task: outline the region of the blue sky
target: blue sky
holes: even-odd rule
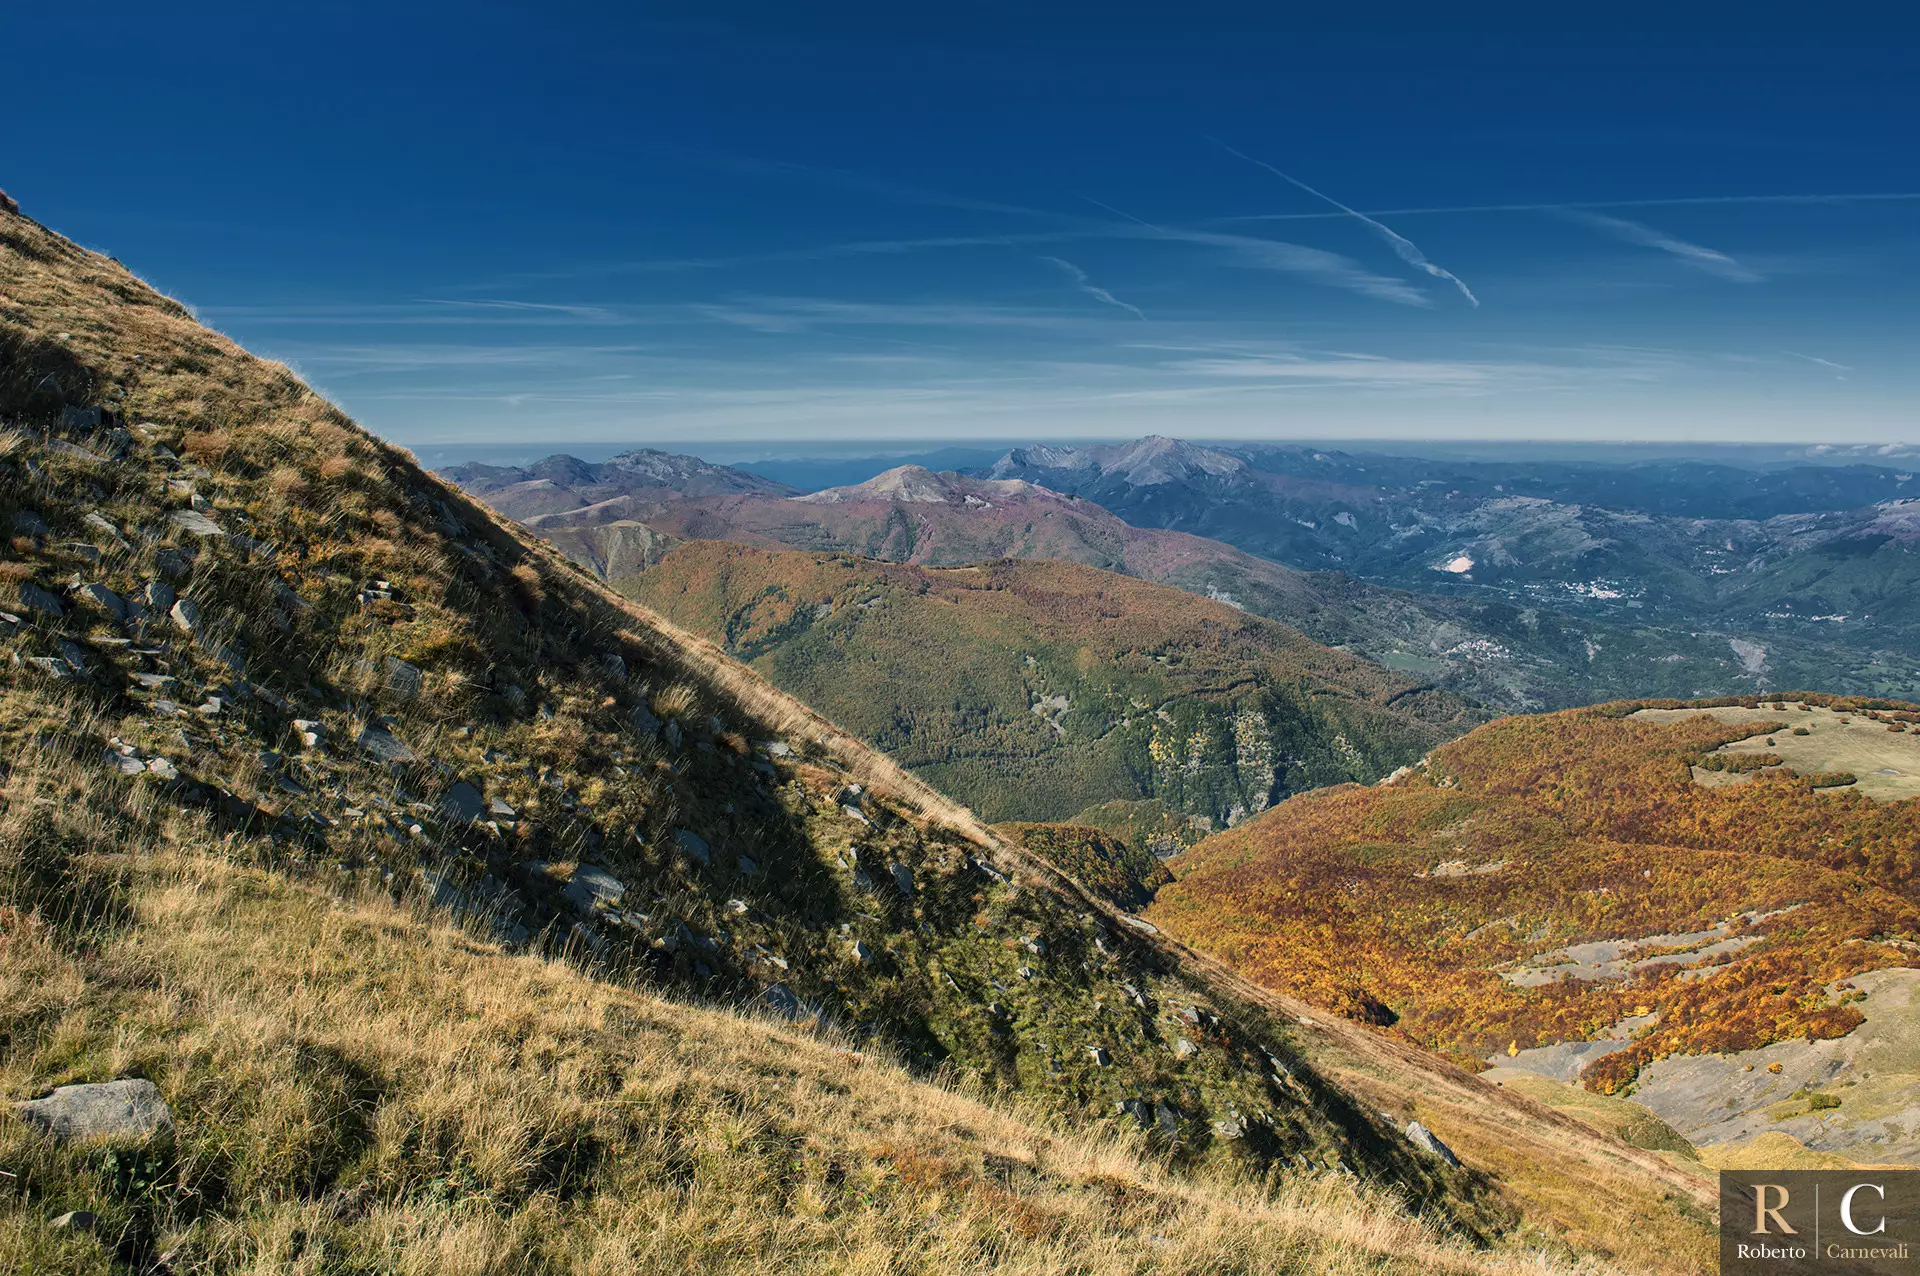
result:
[[[139,6],[110,2],[6,13],[0,184],[40,221],[120,259],[254,350],[288,361],[372,428],[407,446],[1177,435],[1200,438],[1472,437],[1884,442],[1913,439],[1920,364],[1920,169],[1910,19],[1888,5],[1790,20],[1634,7],[1376,6],[1342,19],[1291,17],[1275,4],[1099,5],[380,4]]]

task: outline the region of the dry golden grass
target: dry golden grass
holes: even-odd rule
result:
[[[1526,1272],[1561,1268],[1524,1255],[1475,1253],[1439,1239],[1386,1197],[1334,1176],[1292,1176],[1273,1184],[1170,1176],[1125,1142],[1077,1135],[954,1086],[926,1081],[829,1036],[609,985],[558,961],[506,954],[413,901],[343,882],[330,891],[242,865],[254,848],[67,762],[58,743],[15,764],[0,813],[0,867],[11,902],[0,915],[0,1092],[19,1097],[74,1082],[143,1075],[159,1084],[179,1124],[174,1141],[140,1156],[58,1148],[9,1117],[0,1127],[0,1270],[97,1272],[167,1254],[174,1272],[382,1271],[431,1273],[764,1271],[906,1273]],[[97,1235],[53,1231],[45,1220],[74,1208],[99,1215]]]

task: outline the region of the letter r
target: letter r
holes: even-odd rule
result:
[[[1780,1211],[1786,1208],[1790,1201],[1790,1194],[1786,1186],[1775,1184],[1756,1184],[1756,1189],[1754,1234],[1769,1234],[1767,1222],[1770,1217],[1782,1234],[1797,1234],[1797,1230],[1787,1223]],[[1770,1193],[1778,1193],[1778,1199],[1773,1205],[1768,1205]]]

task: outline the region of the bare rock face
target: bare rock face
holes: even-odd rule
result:
[[[440,812],[449,819],[458,823],[470,823],[481,818],[487,809],[484,796],[477,787],[465,780],[458,780],[442,796],[439,803]]]
[[[44,1098],[14,1105],[21,1119],[61,1142],[120,1141],[143,1141],[174,1129],[172,1117],[156,1086],[151,1081],[137,1079],[59,1087]]]
[[[1423,1124],[1416,1120],[1409,1123],[1405,1131],[1406,1139],[1415,1146],[1437,1157],[1448,1165],[1458,1167],[1460,1163],[1457,1157],[1448,1146],[1431,1133]]]

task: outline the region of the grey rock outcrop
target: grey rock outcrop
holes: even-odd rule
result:
[[[1450,1166],[1458,1167],[1461,1163],[1451,1149],[1416,1119],[1406,1126],[1405,1135],[1409,1142],[1415,1146],[1437,1157]]]
[[[131,610],[127,601],[114,591],[102,584],[95,583],[82,586],[77,592],[78,596],[105,612],[116,622],[124,622],[128,617]]]
[[[29,581],[23,581],[19,586],[19,601],[23,608],[57,618],[64,616],[65,608],[58,596],[41,586]]]
[[[418,696],[422,688],[423,673],[419,667],[409,662],[389,656],[385,661],[382,673],[383,686],[390,692],[401,699],[410,700]]]
[[[711,851],[707,841],[689,829],[680,829],[675,832],[675,840],[682,852],[703,865],[711,865]]]
[[[192,509],[176,509],[169,514],[170,520],[174,525],[191,534],[202,537],[225,536],[224,530],[215,522],[200,511]]]
[[[439,803],[440,812],[450,820],[461,823],[467,823],[480,819],[487,810],[483,794],[472,783],[462,780],[452,785],[442,796]]]
[[[619,904],[626,891],[626,885],[603,869],[590,865],[581,865],[575,871],[564,893],[567,899],[583,911],[590,911],[596,903],[611,907]]]
[[[356,742],[361,751],[378,761],[397,764],[417,762],[417,756],[412,749],[385,729],[370,726],[363,729]]]
[[[152,1081],[131,1079],[58,1087],[46,1098],[15,1104],[16,1112],[26,1122],[61,1142],[106,1140],[117,1141],[143,1141],[174,1129],[172,1115]]]

